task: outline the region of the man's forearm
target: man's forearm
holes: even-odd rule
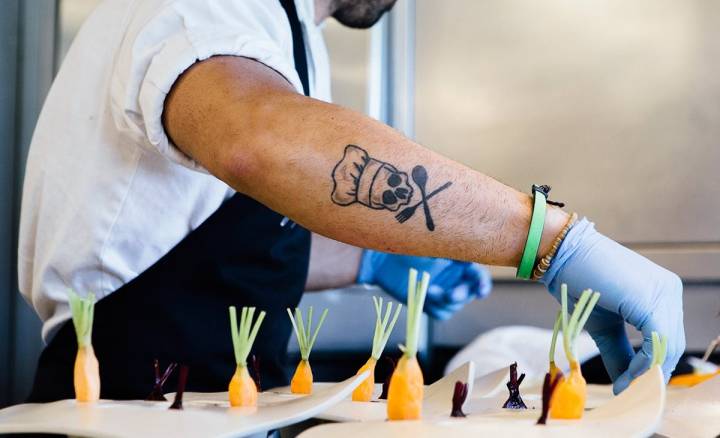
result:
[[[451,258],[498,265],[516,266],[521,256],[531,216],[531,198],[491,178],[418,145],[387,126],[353,111],[298,95],[272,77],[264,78],[261,66],[231,59],[194,67],[176,86],[166,109],[166,124],[178,146],[231,186],[315,232],[352,245],[390,252]],[[539,254],[546,252],[566,220],[566,214],[550,207]],[[257,84],[238,79],[244,77],[260,77]]]

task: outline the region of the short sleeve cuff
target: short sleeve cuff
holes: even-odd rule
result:
[[[201,165],[180,151],[169,139],[162,122],[165,100],[173,85],[182,74],[195,63],[216,56],[236,56],[254,59],[278,72],[301,94],[303,86],[290,58],[272,41],[236,35],[226,36],[216,36],[193,40],[185,33],[166,40],[163,48],[153,58],[140,88],[138,104],[141,110],[147,138],[151,145],[170,160],[191,169],[207,173]]]

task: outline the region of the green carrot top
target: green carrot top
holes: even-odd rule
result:
[[[551,365],[555,363],[555,353],[557,340],[559,332],[561,327],[562,321],[562,310],[559,310],[556,317],[553,330],[549,354],[549,361]]]
[[[393,303],[388,300],[384,316],[382,310],[383,298],[372,296],[376,313],[376,321],[374,333],[372,352],[372,359],[379,360],[390,336],[399,316],[402,307],[399,303],[391,320],[390,318],[392,311]]]
[[[240,325],[238,329],[236,306],[230,306],[229,310],[232,340],[233,344],[235,360],[238,367],[245,367],[247,363],[247,358],[251,350],[261,325],[266,315],[266,311],[261,311],[258,317],[253,324],[253,319],[256,307],[242,307],[241,312]]]
[[[69,303],[71,311],[73,323],[76,332],[78,347],[84,347],[91,346],[92,330],[94,316],[95,294],[89,293],[86,298],[81,297],[73,290],[69,288],[68,293]]]
[[[570,364],[576,363],[575,352],[575,342],[578,335],[580,334],[592,311],[600,297],[600,293],[588,289],[583,291],[570,316],[568,314],[568,299],[567,284],[561,284],[561,294],[562,316],[561,320],[564,349],[568,360]]]
[[[657,365],[662,366],[666,360],[667,350],[667,337],[661,336],[655,331],[653,331],[651,337],[652,335],[652,359],[651,366]]]
[[[410,269],[409,274],[407,306],[406,337],[406,344],[400,346],[406,357],[414,357],[417,353],[418,338],[419,334],[421,317],[429,283],[430,276],[427,272],[423,272],[422,279],[418,285],[417,278],[418,271],[414,269]]]
[[[314,333],[312,332],[313,318],[313,308],[311,305],[308,310],[307,321],[307,327],[304,323],[302,313],[299,308],[296,308],[294,318],[290,309],[287,309],[299,346],[302,360],[308,361],[310,354],[318,335],[320,329],[328,313],[328,309],[324,309],[318,322]]]

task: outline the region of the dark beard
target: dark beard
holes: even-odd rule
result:
[[[332,15],[337,21],[346,26],[358,29],[366,29],[372,27],[381,18],[383,14],[391,9],[397,0],[335,0],[333,4],[333,10],[335,11]]]

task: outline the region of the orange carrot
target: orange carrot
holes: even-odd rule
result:
[[[236,370],[229,384],[228,391],[230,405],[234,407],[252,407],[257,405],[258,393],[259,389],[250,375],[247,366],[247,358],[258,333],[260,327],[267,313],[262,310],[253,325],[253,318],[256,307],[242,307],[241,314],[240,325],[238,329],[236,308],[231,305],[229,309],[231,329],[231,333],[236,364]]]
[[[369,371],[369,376],[352,392],[352,400],[357,401],[366,402],[371,401],[373,392],[374,392],[376,359],[374,357],[370,357],[364,365],[357,371],[356,375],[359,375],[366,371]]]
[[[291,382],[291,392],[297,394],[312,394],[313,376],[309,360],[310,354],[318,335],[320,329],[328,313],[328,309],[325,309],[321,315],[314,333],[312,333],[313,315],[313,307],[311,306],[308,312],[308,323],[306,328],[303,319],[302,314],[298,308],[296,308],[294,318],[290,309],[287,309],[297,339],[301,354],[301,358]]]
[[[71,289],[68,293],[73,322],[77,337],[78,349],[74,366],[74,385],[77,402],[94,402],[100,399],[100,390],[99,365],[91,343],[94,312],[95,297],[91,292],[86,299],[80,297]]]
[[[369,376],[352,392],[352,401],[363,401],[367,402],[371,400],[375,384],[375,367],[386,345],[390,335],[399,316],[402,305],[399,304],[391,321],[390,318],[392,312],[393,304],[388,301],[384,319],[382,309],[383,299],[378,297],[373,297],[376,314],[376,321],[371,356],[365,364],[358,370],[357,375],[359,375],[366,371],[370,372]]]
[[[550,400],[550,417],[557,419],[581,419],[585,406],[587,389],[585,380],[581,373],[580,366],[576,358],[574,349],[575,341],[584,326],[599,298],[599,293],[586,290],[582,293],[568,321],[567,286],[563,283],[561,290],[562,316],[561,320],[564,349],[570,366],[570,372],[568,376],[563,376],[557,386]]]
[[[708,369],[703,366],[701,367],[696,367],[693,373],[674,376],[670,379],[669,384],[673,386],[687,387],[691,387],[710,379],[720,375],[720,369],[713,371],[712,368]],[[700,363],[707,362],[711,355],[720,344],[720,336],[719,336],[710,343]]]
[[[291,392],[297,394],[312,394],[313,378],[312,370],[309,361],[302,359],[298,364],[298,365],[291,381]]]
[[[691,387],[715,377],[720,375],[720,370],[713,373],[694,373],[686,374],[675,376],[670,379],[669,384],[673,386],[684,387]]]
[[[583,413],[586,401],[586,382],[581,373],[579,363],[575,362],[571,362],[569,375],[561,377],[561,379],[551,398],[550,411],[551,418],[560,419],[578,419],[582,418]]]
[[[424,388],[424,378],[416,356],[409,357],[404,354],[399,361],[392,376],[389,389],[387,403],[387,414],[389,420],[410,420],[422,418],[422,407]]]
[[[407,308],[406,345],[400,347],[404,354],[399,361],[392,375],[389,387],[387,403],[387,414],[389,420],[406,420],[419,419],[422,414],[422,407],[424,384],[423,374],[416,357],[421,317],[430,277],[428,273],[424,272],[420,284],[417,283],[417,270],[411,269],[409,275]]]

